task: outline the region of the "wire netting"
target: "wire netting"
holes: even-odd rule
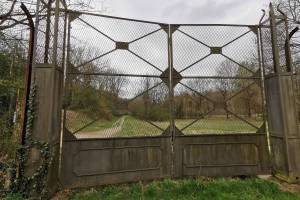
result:
[[[175,124],[185,135],[195,134],[253,133],[258,132],[264,125],[262,96],[261,91],[261,73],[258,56],[257,27],[247,26],[224,26],[202,25],[186,26],[182,25],[173,35],[174,57],[174,68],[181,73],[182,78],[175,88]]]
[[[170,34],[168,25],[164,24],[75,12],[69,14],[71,21],[67,67],[67,82],[65,116],[65,127],[78,138],[93,137],[152,136],[168,133],[170,122],[175,121],[175,125],[183,134],[226,133],[255,133],[264,130],[264,122],[261,80],[262,76],[258,53],[258,27],[243,25],[170,25],[173,30],[172,36],[172,47],[169,41]],[[169,68],[173,68],[173,86],[170,86]]]
[[[167,34],[162,28],[160,24],[82,14],[80,13],[70,13],[71,18],[74,18],[71,23],[70,39],[70,47],[68,51],[68,66],[66,102],[65,115],[66,113],[65,127],[77,137],[82,138],[90,137],[95,138],[133,136],[149,136],[160,135],[166,130],[169,125],[169,91],[167,86],[159,76],[168,68],[168,57]]]

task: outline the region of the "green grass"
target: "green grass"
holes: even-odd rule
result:
[[[111,128],[115,122],[120,118],[116,117],[112,117],[112,119],[110,120],[101,119],[81,130],[81,131],[86,132],[90,132],[97,131],[109,128]]]
[[[110,186],[98,189],[90,189],[75,192],[68,198],[72,200],[149,200],[183,200],[187,199],[212,200],[276,200],[295,200],[300,199],[300,195],[287,192],[281,192],[275,183],[259,179],[251,178],[246,180],[234,179],[215,179],[208,181],[203,181],[199,179],[173,180],[169,180],[157,181],[144,185],[136,183],[136,184],[117,186]]]
[[[234,118],[227,119],[224,117],[216,117],[212,118],[201,119],[187,128],[183,130],[183,133],[188,135],[195,134],[206,134],[204,133],[213,134],[236,133],[254,133],[258,130],[250,125],[238,119],[232,119]],[[149,136],[160,135],[169,125],[169,121],[165,121],[161,122],[157,121],[151,122],[162,129],[162,130],[156,127],[145,121],[132,116],[126,116],[122,127],[122,131],[116,134],[115,136]],[[71,131],[76,131],[93,120],[88,117],[78,113],[70,112],[68,117],[67,126]],[[110,120],[101,119],[84,128],[81,132],[87,132],[100,131],[112,127],[115,122],[121,118],[117,117],[114,117]],[[181,129],[185,127],[194,121],[194,119],[175,119],[175,126]],[[263,122],[260,120],[249,119],[249,121],[257,127],[261,126]]]
[[[79,112],[72,111],[68,111],[67,115],[66,126],[69,130],[73,132],[79,129],[92,122],[94,120],[93,119],[89,117],[89,116]],[[112,127],[112,125],[120,118],[116,117],[112,117],[112,120],[100,119],[89,125],[85,128],[80,131],[87,132],[99,131],[101,130]]]
[[[200,120],[187,128],[183,130],[183,133],[187,134],[216,133],[214,134],[235,133],[255,133],[256,129],[250,125],[240,120],[234,119],[213,118],[204,119]],[[154,126],[145,121],[135,118],[131,116],[126,116],[121,132],[119,132],[117,136],[128,136],[151,135],[159,135],[163,132]],[[194,121],[191,119],[178,119],[174,121],[176,125],[180,130]],[[165,130],[169,125],[169,121],[163,122],[151,122]],[[250,120],[251,123],[258,127],[262,126],[262,121]]]
[[[122,127],[122,131],[117,134],[116,136],[143,136],[160,135],[162,132],[163,131],[158,128],[145,121],[135,118],[131,116],[126,116]],[[168,122],[151,122],[153,123],[157,126],[161,127],[162,129],[166,129],[168,125]]]
[[[21,196],[23,195],[17,194],[10,194],[5,197],[1,199],[3,200],[23,200],[25,199]]]
[[[213,118],[212,118],[207,118],[209,119],[202,119],[198,121],[192,125],[182,131],[185,133],[188,134],[211,133],[221,134],[224,133],[249,133],[256,132],[257,129],[250,125],[240,120],[236,119]],[[176,120],[175,123],[178,128],[181,129],[189,124],[194,120]],[[251,123],[258,127],[262,126],[262,121],[250,120],[249,120]]]

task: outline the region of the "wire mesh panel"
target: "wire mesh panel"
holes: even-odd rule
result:
[[[169,126],[169,90],[167,85],[160,76],[168,69],[168,33],[164,30],[165,25],[154,23],[103,16],[90,15],[76,12],[70,12],[69,17],[70,25],[68,58],[67,69],[67,86],[65,116],[65,127],[77,137],[82,138],[124,137],[139,136],[149,136],[160,135],[166,131]]]
[[[264,126],[261,74],[258,51],[258,26],[236,25],[171,25],[76,12],[69,12],[70,30],[69,30],[68,66],[66,104],[66,128],[78,137],[101,137],[142,136],[160,135],[172,131],[176,126],[183,134],[222,133],[254,133],[263,130]],[[175,122],[175,127],[170,126],[170,122]]]
[[[273,60],[272,43],[272,39],[270,27],[270,21],[271,20],[267,19],[265,21],[261,23],[260,28],[260,42],[261,54],[262,64],[265,76],[266,75],[268,75],[274,73],[274,64]]]
[[[181,75],[181,79],[174,89],[175,113],[175,125],[184,135],[209,133],[211,134],[234,133],[253,133],[258,132],[264,127],[263,110],[263,104],[261,90],[261,72],[259,63],[257,38],[258,30],[256,26],[242,26],[226,25],[222,26],[206,25],[181,25],[172,35],[173,41],[174,69]]]
[[[35,63],[46,63],[55,64],[59,67],[62,67],[64,59],[65,48],[64,43],[65,45],[66,23],[66,13],[62,11],[56,13],[56,1],[49,1],[48,5],[49,9],[40,8],[38,19],[36,25],[35,24],[36,30],[35,57]],[[65,9],[63,1],[59,1],[59,9]],[[55,18],[57,14],[57,19]]]

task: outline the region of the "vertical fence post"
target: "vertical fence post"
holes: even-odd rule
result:
[[[33,56],[33,52],[34,34],[35,29],[33,21],[31,15],[28,10],[26,6],[22,3],[21,8],[25,14],[29,23],[30,29],[29,47],[28,50],[28,58],[25,70],[25,94],[22,101],[22,102],[21,125],[19,126],[21,127],[20,134],[20,144],[23,145],[25,144],[26,134],[26,126],[28,119],[28,112],[27,114],[28,106],[28,102],[30,93],[32,69]],[[22,161],[17,161],[17,171],[16,176],[19,178],[24,175],[21,172],[22,168],[24,168]]]
[[[35,103],[35,115],[31,137],[33,141],[37,141],[43,143],[47,143],[50,148],[52,158],[52,162],[49,164],[46,176],[46,186],[50,195],[57,191],[58,185],[59,160],[60,144],[61,120],[62,103],[63,73],[63,67],[58,66],[56,55],[50,58],[54,61],[48,64],[49,43],[51,35],[47,35],[48,38],[45,39],[45,52],[44,63],[34,63],[34,72],[33,76],[35,81],[36,90]],[[42,158],[41,150],[34,147],[30,149],[28,162],[26,168],[26,176],[32,176],[40,166]],[[57,41],[58,43],[58,28],[56,29],[53,47],[58,48]],[[57,6],[56,7],[56,15],[54,24],[57,27],[59,18],[59,11]],[[56,0],[56,5],[60,4],[59,0]],[[50,50],[56,54],[57,50]],[[52,12],[48,10],[47,13]]]
[[[57,56],[58,40],[58,32],[59,20],[60,10],[59,12],[60,4],[60,0],[56,0],[55,5],[55,11],[54,30],[53,47],[53,52],[52,57],[53,55],[52,60],[54,65],[57,65]]]
[[[295,95],[293,89],[293,79],[290,70],[285,71],[280,64],[280,53],[278,47],[278,41],[277,28],[278,24],[277,19],[282,20],[287,20],[282,16],[276,16],[272,4],[270,4],[270,22],[271,36],[274,70],[274,74],[266,75],[265,78],[268,121],[269,133],[271,149],[272,170],[274,175],[289,181],[296,181],[300,176],[300,141],[297,118],[296,112]],[[291,63],[289,58],[287,58],[291,54],[286,54],[287,66],[291,69]],[[289,46],[284,47],[289,49]],[[285,37],[288,37],[287,33]]]

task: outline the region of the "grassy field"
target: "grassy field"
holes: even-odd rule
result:
[[[145,185],[140,183],[128,185],[112,186],[96,189],[91,189],[72,192],[68,195],[66,199],[75,200],[197,200],[251,200],[300,200],[300,193],[296,193],[284,192],[279,189],[278,185],[272,182],[255,178],[251,178],[243,180],[237,179],[225,179],[221,178],[219,179],[202,180],[200,179],[168,180],[159,181],[155,181]]]
[[[145,121],[141,120],[138,119],[131,116],[126,116],[124,122],[122,126],[122,131],[116,134],[118,135],[115,136],[144,136],[159,135],[163,132],[158,128]],[[155,125],[161,127],[162,129],[166,129],[168,127],[168,123],[166,122],[153,122]]]
[[[218,134],[227,133],[252,133],[257,132],[255,128],[239,120],[235,119],[222,119],[215,118],[211,119],[204,119],[200,120],[187,128],[182,133],[189,134],[214,133]],[[162,133],[162,131],[147,122],[138,119],[128,115],[125,119],[122,129],[122,132],[118,132],[118,136],[126,136],[147,135],[158,135]],[[194,120],[186,119],[180,119],[175,121],[176,126],[180,129],[183,128],[192,122]],[[169,126],[169,122],[165,121],[166,122],[151,122],[165,130]],[[257,121],[253,120],[250,122],[259,127],[262,125],[262,121]]]
[[[101,119],[95,122],[89,126],[88,126],[85,128],[81,130],[85,132],[90,132],[102,130],[109,128],[111,128],[115,122],[119,119],[118,117],[114,117],[110,120]]]
[[[84,126],[93,121],[90,117],[82,113],[77,113],[73,111],[68,111],[66,123],[66,127],[72,132],[82,128]],[[112,119],[110,120],[100,119],[91,124],[85,128],[80,131],[87,132],[99,131],[101,130],[112,127],[112,125],[120,118],[118,117],[112,117]]]
[[[250,125],[240,120],[236,119],[211,118],[207,118],[209,119],[202,119],[198,121],[192,125],[182,131],[187,134],[212,133],[221,133],[219,134],[226,133],[243,133],[256,132],[256,129]],[[178,128],[181,129],[189,124],[194,120],[176,120],[175,123]],[[262,126],[262,121],[250,120],[251,123],[258,127]]]
[[[215,134],[234,133],[255,133],[257,129],[250,125],[240,120],[231,118],[230,119],[220,118],[208,118],[206,119],[202,119],[183,130],[183,133],[188,135],[195,134],[200,134],[211,133]],[[125,117],[124,124],[121,124],[121,130],[113,136],[148,136],[159,135],[170,125],[169,121],[164,121],[160,122],[156,121],[152,121],[153,125],[147,122],[129,115]],[[114,117],[110,120],[101,119],[93,123],[80,131],[84,132],[88,132],[101,131],[113,127],[120,117]],[[69,117],[67,125],[68,128],[73,131],[77,130],[92,120],[85,117],[79,117],[73,114],[73,117]],[[193,119],[175,119],[175,126],[181,129],[193,122]],[[256,120],[251,119],[250,122],[259,128],[262,124],[262,121]],[[158,126],[159,128],[155,127],[154,125]]]

